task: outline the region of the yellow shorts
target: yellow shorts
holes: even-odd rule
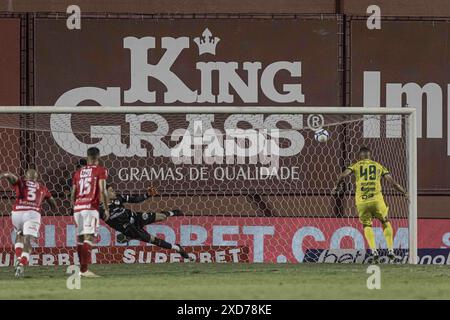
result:
[[[386,220],[388,213],[388,207],[383,200],[378,200],[376,201],[367,202],[363,203],[360,203],[356,205],[360,221],[363,225],[372,226],[372,220],[377,219],[382,222]]]

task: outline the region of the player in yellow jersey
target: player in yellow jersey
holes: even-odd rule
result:
[[[408,199],[408,195],[405,189],[393,179],[388,169],[376,161],[371,160],[371,151],[365,147],[361,147],[358,153],[359,160],[345,169],[338,178],[336,186],[333,190],[333,194],[339,193],[342,189],[343,182],[346,177],[353,173],[356,183],[356,191],[355,198],[356,206],[360,220],[363,225],[365,237],[370,247],[374,262],[378,262],[379,255],[376,246],[374,233],[372,227],[372,220],[377,219],[381,222],[388,249],[388,256],[391,260],[395,258],[393,247],[393,231],[392,226],[388,219],[388,207],[384,200],[382,192],[381,179],[384,178],[398,191]]]

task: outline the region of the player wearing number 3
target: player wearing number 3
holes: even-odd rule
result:
[[[393,247],[393,231],[392,226],[388,219],[388,207],[385,202],[383,197],[381,183],[381,178],[385,178],[396,190],[406,197],[409,197],[404,188],[393,179],[388,169],[379,163],[371,160],[371,152],[367,147],[363,147],[358,151],[359,161],[346,168],[344,172],[340,174],[336,186],[333,190],[333,194],[341,192],[344,178],[353,173],[356,181],[356,190],[355,201],[359,217],[364,229],[364,234],[373,255],[374,262],[378,262],[379,255],[376,246],[374,233],[372,227],[372,220],[376,219],[381,222],[388,249],[388,256],[391,260],[395,258]]]
[[[16,198],[11,215],[12,222],[16,233],[15,250],[15,276],[20,278],[24,273],[24,268],[29,262],[31,247],[31,240],[38,238],[41,221],[42,204],[45,199],[48,202],[52,210],[56,210],[56,202],[44,184],[37,182],[38,176],[37,170],[29,169],[26,173],[24,178],[20,178],[11,173],[6,173],[0,174],[0,179],[6,178],[10,184],[15,188]]]
[[[71,202],[73,207],[74,217],[77,228],[77,234],[78,240],[77,247],[77,251],[80,262],[80,270],[81,276],[88,277],[98,277],[87,268],[91,262],[91,251],[94,239],[97,235],[99,222],[99,207],[101,202],[108,203],[108,198],[106,186],[107,172],[106,168],[99,165],[100,156],[100,152],[98,148],[92,147],[87,150],[87,165],[77,170],[74,174],[72,179]],[[109,219],[109,209],[106,207],[104,212],[105,220]]]

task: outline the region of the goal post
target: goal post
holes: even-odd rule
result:
[[[41,174],[41,180],[57,198],[62,212],[43,214],[42,238],[35,247],[54,257],[38,256],[39,263],[46,259],[59,259],[58,253],[67,253],[71,262],[74,258],[71,248],[74,244],[67,193],[70,188],[70,176],[89,146],[97,146],[104,155],[102,159],[111,174],[107,183],[120,193],[139,193],[151,184],[160,189],[160,195],[142,204],[132,204],[132,209],[141,212],[181,208],[186,214],[145,228],[150,232],[180,243],[200,262],[343,262],[336,252],[366,247],[354,203],[354,180],[346,180],[344,194],[335,196],[331,191],[339,173],[354,161],[359,147],[368,146],[373,152],[373,158],[390,169],[393,176],[408,189],[409,203],[391,188],[382,184],[396,234],[394,245],[399,250],[402,262],[417,263],[417,137],[415,108],[409,108],[250,106],[132,106],[122,107],[88,106],[77,107],[63,106],[0,106],[0,155],[0,172],[10,171],[21,176],[28,167],[36,167]],[[168,253],[138,242],[131,242],[128,249],[115,241],[116,233],[103,225],[98,248],[98,263],[122,263],[179,261]],[[0,182],[0,253],[10,250],[13,236],[9,216],[14,195],[6,182]],[[330,134],[327,142],[318,142],[313,134],[319,129],[325,129]],[[378,246],[384,247],[382,233],[376,232]]]
[[[417,201],[418,203],[417,194],[417,133],[416,112],[414,108],[413,107],[408,115],[408,139],[407,143],[408,147],[408,190],[410,199],[409,208],[409,231],[410,235],[409,240],[409,248],[410,252],[409,259],[410,264],[418,264],[418,230]]]

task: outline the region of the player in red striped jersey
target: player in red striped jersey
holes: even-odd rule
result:
[[[87,165],[77,170],[74,174],[72,179],[71,202],[73,209],[75,222],[77,226],[77,235],[78,239],[77,250],[80,263],[80,270],[81,276],[88,277],[99,277],[88,269],[89,264],[91,264],[91,251],[94,240],[98,233],[99,217],[99,210],[100,202],[109,203],[106,186],[107,173],[107,169],[99,165],[100,157],[100,152],[98,148],[92,147],[87,150]],[[107,207],[104,216],[106,221],[109,217],[109,209]]]
[[[45,199],[49,204],[52,210],[56,210],[56,203],[46,186],[38,182],[38,172],[33,169],[28,169],[24,178],[20,178],[11,173],[4,173],[0,174],[0,179],[6,178],[14,188],[16,194],[16,198],[11,215],[13,225],[15,229],[16,236],[15,247],[15,255],[16,259],[15,264],[15,276],[20,278],[24,273],[24,268],[29,262],[31,247],[31,240],[38,238],[41,220],[42,205]]]

